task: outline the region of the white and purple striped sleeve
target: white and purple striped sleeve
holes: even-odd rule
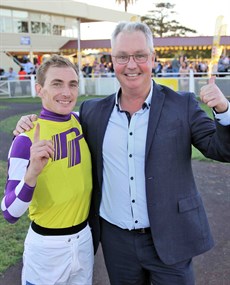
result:
[[[31,142],[29,138],[24,134],[22,134],[17,137],[14,140],[9,151],[8,160],[8,174],[7,179],[4,196],[1,203],[1,207],[3,214],[4,218],[10,223],[14,223],[25,213],[28,208],[34,192],[34,187],[31,187],[24,182],[24,177],[29,163]]]

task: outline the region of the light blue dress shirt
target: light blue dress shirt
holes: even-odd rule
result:
[[[215,117],[221,125],[225,126],[230,125],[230,113],[229,102],[228,104],[228,110],[224,113],[216,113],[213,109],[213,112]]]
[[[144,107],[135,113],[128,119],[126,112],[121,110],[119,103],[118,94],[116,94],[116,103],[113,109],[106,131],[103,144],[103,175],[102,198],[100,209],[100,216],[109,222],[123,229],[145,228],[150,226],[148,217],[145,184],[145,175],[144,171],[145,163],[145,147],[150,106],[152,94],[152,87],[145,101]]]

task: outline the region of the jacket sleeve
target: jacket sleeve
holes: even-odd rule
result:
[[[223,162],[230,162],[230,126],[228,125],[225,126],[219,123],[217,119],[214,120],[208,117],[206,113],[199,107],[199,103],[195,100],[193,96],[189,96],[189,119],[192,136],[192,144],[208,158]]]

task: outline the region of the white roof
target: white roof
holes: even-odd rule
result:
[[[82,22],[106,21],[113,22],[125,21],[136,20],[140,20],[140,17],[137,15],[125,12],[94,6],[87,4],[70,0],[38,0],[40,1],[28,0],[24,1],[20,0],[0,0],[0,7],[5,8],[25,10],[35,12],[39,12],[50,13],[64,16],[75,17]]]

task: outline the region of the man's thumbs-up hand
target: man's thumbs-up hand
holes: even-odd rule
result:
[[[222,113],[227,111],[228,109],[228,105],[229,105],[228,101],[224,95],[215,83],[215,76],[211,76],[209,80],[209,83],[201,88],[200,93],[200,95],[201,101],[211,108],[214,108],[217,113]]]

